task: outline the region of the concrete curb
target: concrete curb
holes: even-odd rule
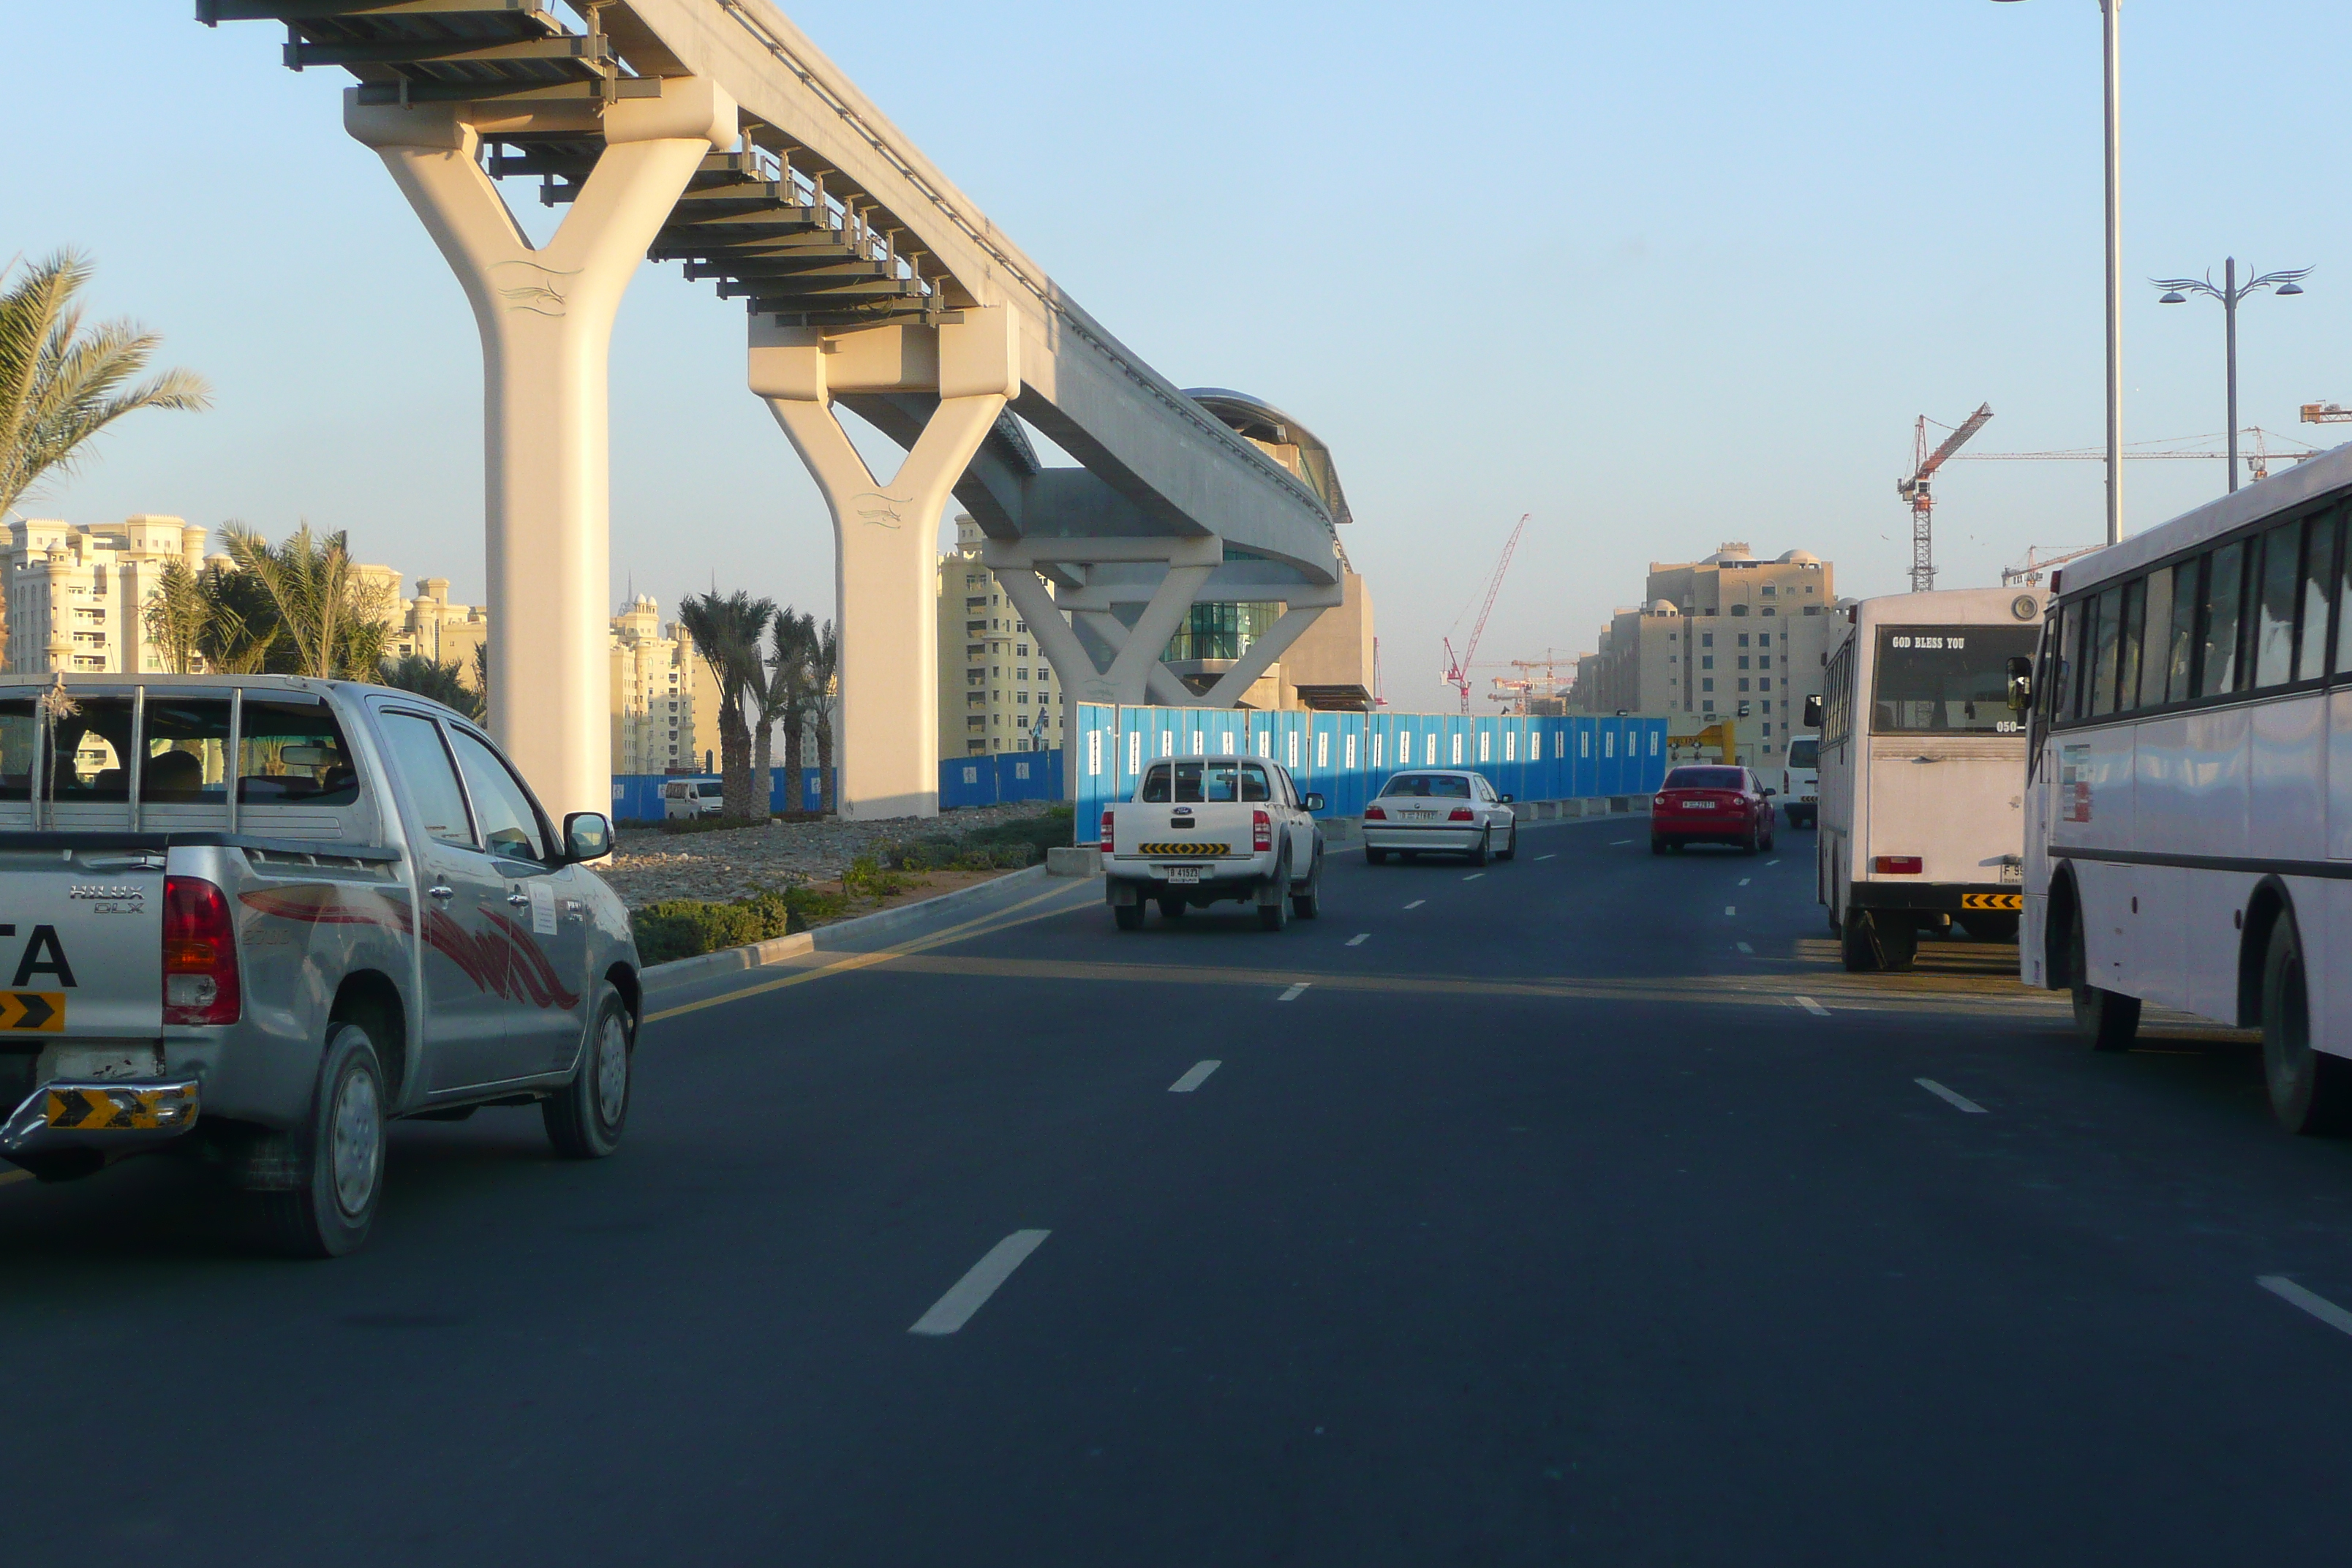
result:
[[[640,975],[647,993],[665,989],[710,974],[751,970],[835,944],[838,936],[884,934],[991,891],[1045,879],[1048,868],[1039,864],[1008,875],[866,915],[759,942],[709,952],[647,967]]]

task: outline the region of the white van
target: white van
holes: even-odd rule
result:
[[[723,784],[715,779],[670,780],[662,785],[663,814],[666,820],[721,815],[723,808]]]
[[[1780,798],[1791,827],[1809,827],[1816,825],[1818,815],[1819,781],[1818,767],[1819,740],[1818,735],[1801,735],[1790,739],[1781,779]]]

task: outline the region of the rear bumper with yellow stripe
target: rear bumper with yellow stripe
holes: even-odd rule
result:
[[[1848,901],[1853,908],[1957,914],[2000,912],[2017,913],[2022,910],[2022,889],[2017,884],[1952,884],[1888,879],[1853,881],[1848,889]]]
[[[195,1125],[199,1113],[198,1084],[194,1079],[53,1081],[38,1086],[0,1125],[0,1157],[16,1160],[73,1150],[127,1151],[179,1137]]]

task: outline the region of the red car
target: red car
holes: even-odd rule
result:
[[[1733,765],[1684,765],[1670,770],[1652,803],[1651,848],[1654,855],[1695,842],[1733,844],[1750,855],[1772,848],[1774,816],[1771,795],[1748,767]]]

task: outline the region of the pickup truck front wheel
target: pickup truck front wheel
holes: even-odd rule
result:
[[[633,1022],[628,1006],[610,982],[604,984],[578,1068],[570,1083],[541,1104],[545,1129],[557,1154],[568,1159],[597,1159],[616,1151],[625,1131],[632,1091]]]
[[[332,1023],[308,1122],[294,1131],[302,1179],[297,1188],[263,1194],[263,1213],[275,1244],[289,1255],[309,1258],[335,1258],[356,1251],[367,1240],[381,1194],[386,1147],[383,1078],[374,1044],[363,1024],[349,1020]]]

